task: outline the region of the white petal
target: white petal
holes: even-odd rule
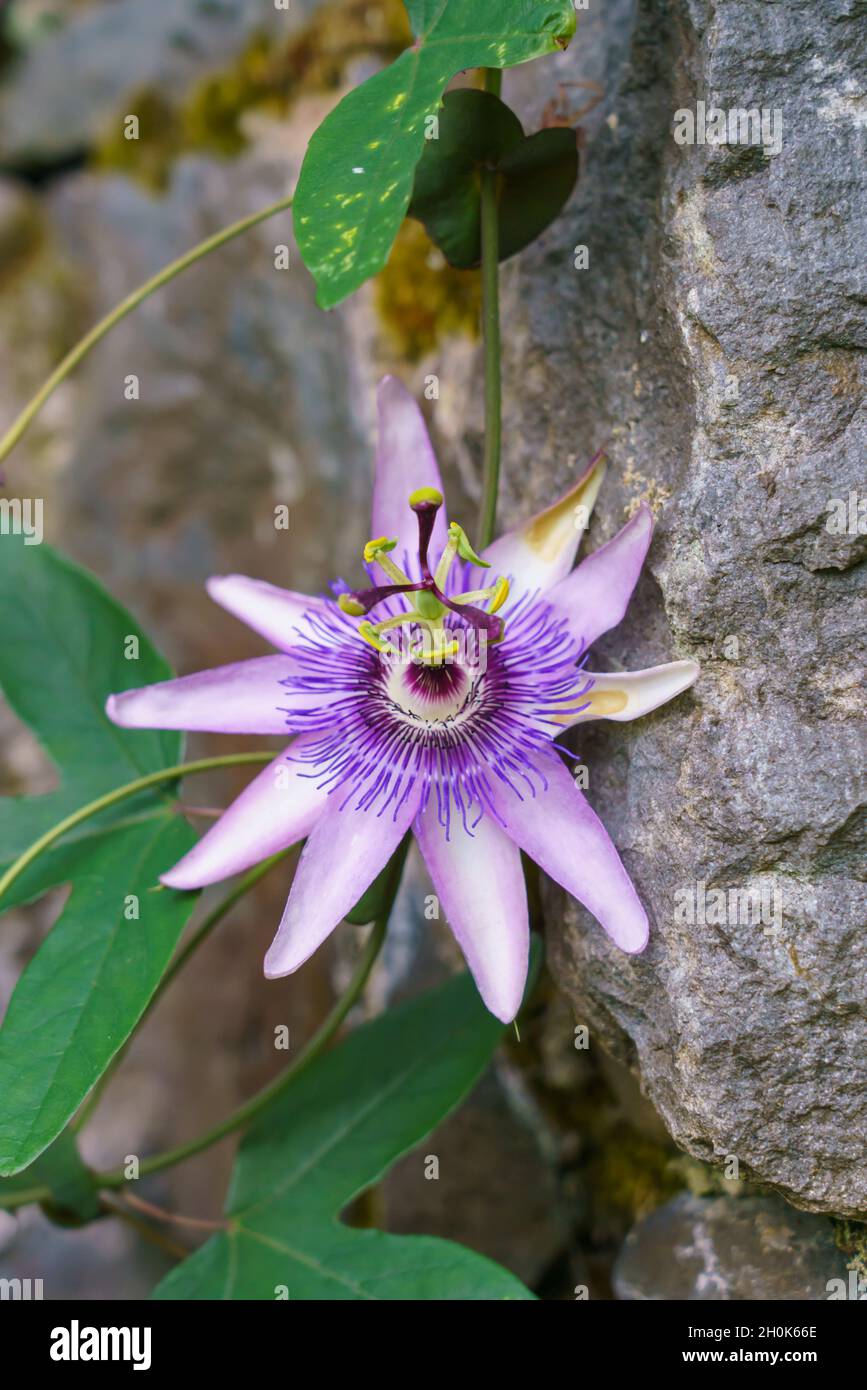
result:
[[[518,527],[495,540],[485,551],[482,557],[490,563],[492,574],[509,576],[516,593],[538,590],[545,591],[564,578],[570,571],[602,482],[606,466],[603,457],[593,460],[577,482],[562,498]]]
[[[614,537],[584,559],[575,570],[553,588],[547,596],[547,601],[567,619],[572,636],[588,648],[600,636],[622,620],[638,579],[652,538],[653,520],[649,506],[642,504],[634,516]]]
[[[388,861],[417,813],[421,790],[417,786],[398,810],[390,807],[380,814],[373,810],[357,810],[355,796],[341,809],[347,795],[342,790],[333,792],[306,843],[278,931],[265,957],[266,978],[277,978],[294,972],[305,962],[356,903]]]
[[[448,840],[438,820],[434,797],[416,822],[414,830],[446,918],[460,946],[488,1011],[508,1024],[516,1015],[522,999],[527,976],[529,941],[528,905],[519,849],[489,815],[484,816],[470,836],[455,816]]]
[[[310,696],[289,694],[282,682],[296,673],[297,662],[287,655],[270,655],[248,660],[139,688],[113,694],[106,701],[106,713],[115,724],[130,728],[148,728],[244,734],[284,734],[291,726],[290,709],[310,708]]]
[[[326,793],[317,789],[317,776],[303,776],[314,771],[311,765],[297,760],[303,748],[322,736],[318,734],[307,734],[296,740],[271,763],[261,771],[198,842],[161,880],[168,886],[184,890],[202,887],[222,880],[242,871],[299,841],[309,834],[325,806]]]
[[[618,721],[629,721],[646,714],[674,698],[692,685],[700,673],[700,666],[694,661],[682,660],[638,671],[617,673],[596,673],[585,670],[580,673],[573,703],[579,712],[569,714],[567,707],[556,722],[569,726],[600,718]],[[583,693],[584,687],[591,679],[593,683],[589,692]]]
[[[212,599],[280,650],[289,651],[305,637],[303,620],[306,612],[322,612],[325,606],[322,600],[277,587],[267,582],[241,575],[212,576],[206,583],[206,589]]]
[[[554,751],[537,758],[548,785],[534,797],[519,798],[507,788],[493,784],[493,799],[508,834],[545,872],[588,908],[615,943],[627,953],[641,953],[648,941],[648,920],[630,879],[607,832]]]

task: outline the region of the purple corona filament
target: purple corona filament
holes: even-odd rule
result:
[[[308,620],[309,635],[295,649],[299,672],[282,682],[292,697],[287,703],[287,723],[299,732],[316,733],[292,759],[304,765],[303,774],[329,795],[338,794],[342,803],[396,819],[407,798],[420,787],[422,812],[433,798],[438,821],[449,839],[456,823],[470,835],[485,812],[501,822],[492,791],[497,783],[520,800],[534,797],[548,785],[536,759],[562,725],[562,710],[579,713],[589,702],[575,698],[576,669],[584,653],[544,601],[534,594],[523,596],[509,611],[503,641],[487,652],[485,668],[454,662],[435,666],[396,662],[357,642],[351,621],[333,609]],[[299,711],[296,707],[299,695],[320,696],[323,705]],[[577,684],[582,698],[592,689],[592,678]]]

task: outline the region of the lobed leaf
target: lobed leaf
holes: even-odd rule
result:
[[[484,1009],[472,980],[465,974],[359,1028],[332,1052],[317,1060],[259,1119],[241,1145],[226,1205],[229,1226],[168,1275],[154,1293],[160,1299],[369,1299],[438,1300],[530,1299],[533,1295],[507,1270],[461,1246],[431,1237],[389,1235],[379,1231],[351,1229],[336,1219],[357,1194],[379,1180],[396,1160],[422,1140],[468,1092],[488,1062],[502,1033],[502,1025]]]
[[[196,836],[183,820],[170,814],[113,832],[94,846],[73,887],[68,904],[16,984],[0,1034],[0,1174],[12,1174],[28,1166],[62,1130],[137,1024],[162,976],[198,896],[154,890],[159,876],[189,850]]]
[[[0,872],[44,832],[75,809],[116,786],[180,761],[182,736],[174,732],[120,729],[107,719],[103,706],[108,693],[169,678],[172,672],[127,611],[112,598],[94,578],[46,545],[28,546],[20,536],[0,536],[0,688],[13,711],[28,725],[61,772],[59,790],[40,797],[0,797]],[[167,803],[166,790],[146,793],[81,827],[72,839],[42,857],[0,902],[0,912],[68,880],[71,870],[80,860],[70,845],[79,843],[87,854],[87,842],[108,834],[113,823],[162,812]],[[129,637],[138,643],[138,659],[126,659]]]

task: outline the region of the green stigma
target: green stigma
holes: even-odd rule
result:
[[[437,489],[426,486],[415,490],[409,495],[409,506],[414,509],[419,505],[432,504],[438,507],[443,504],[443,498],[441,493]]]
[[[416,611],[423,617],[429,620],[434,621],[442,617],[446,610],[434,594],[423,590],[415,594]]]

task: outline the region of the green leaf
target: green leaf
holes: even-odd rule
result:
[[[84,1224],[96,1218],[100,1212],[100,1202],[90,1174],[82,1160],[74,1137],[70,1131],[62,1133],[26,1170],[13,1177],[0,1179],[0,1200],[40,1187],[50,1188],[51,1197],[42,1203],[43,1210],[58,1224],[73,1226]]]
[[[0,911],[71,880],[72,892],[66,907],[18,981],[0,1033],[0,1174],[25,1169],[57,1136],[134,1027],[156,987],[196,899],[196,894],[152,893],[159,876],[190,848],[196,836],[172,811],[170,798],[160,790],[145,793],[91,822],[35,860],[0,903]],[[0,684],[12,708],[33,731],[60,769],[61,787],[42,797],[0,799],[0,859],[11,860],[65,815],[120,784],[178,762],[181,754],[180,734],[118,729],[103,713],[108,693],[168,678],[172,673],[125,611],[91,577],[46,546],[26,546],[18,536],[0,538]],[[131,638],[138,640],[138,659],[127,659]],[[139,899],[139,919],[129,916],[132,895]]]
[[[396,1159],[419,1143],[469,1091],[488,1061],[502,1033],[502,1025],[484,1009],[472,980],[465,974],[358,1029],[336,1049],[318,1060],[261,1116],[241,1146],[227,1201],[228,1229],[214,1236],[160,1284],[154,1296],[163,1299],[275,1299],[285,1287],[291,1300],[479,1300],[532,1298],[522,1284],[505,1270],[462,1246],[426,1236],[397,1237],[375,1230],[350,1229],[336,1219],[354,1197],[381,1178]]]
[[[425,118],[437,114],[446,85],[457,72],[470,67],[508,68],[566,46],[576,27],[572,0],[412,0],[406,4],[417,40],[396,62],[345,96],[313,135],[303,164],[294,201],[294,226],[300,254],[317,283],[317,301],[323,309],[334,306],[384,266],[410,199],[414,171],[425,143]]]
[[[0,872],[43,833],[75,809],[116,786],[180,761],[182,736],[173,732],[120,729],[103,714],[108,693],[167,679],[172,673],[129,614],[88,574],[45,545],[27,546],[19,536],[0,536],[0,686],[10,706],[31,729],[62,773],[59,790],[40,797],[0,797]],[[98,842],[115,825],[162,813],[167,803],[165,791],[148,792],[81,826],[75,835],[39,858],[0,903],[0,912],[68,880],[86,858],[91,841]],[[138,640],[138,659],[125,658],[128,637]]]
[[[499,260],[506,260],[532,242],[559,214],[573,189],[578,173],[578,154],[574,131],[564,128],[546,128],[527,138],[516,115],[493,93],[463,88],[446,95],[439,125],[439,138],[428,142],[417,168],[408,215],[419,219],[451,265],[464,270],[478,266],[481,256],[480,170],[484,167],[496,169],[499,234]]]
[[[29,1165],[61,1131],[137,1024],[171,957],[198,895],[154,890],[160,873],[172,866],[193,844],[196,837],[182,819],[168,815],[114,832],[93,847],[64,912],[23,973],[12,996],[0,1035],[0,1174],[12,1174]],[[137,898],[138,918],[127,916]]]

